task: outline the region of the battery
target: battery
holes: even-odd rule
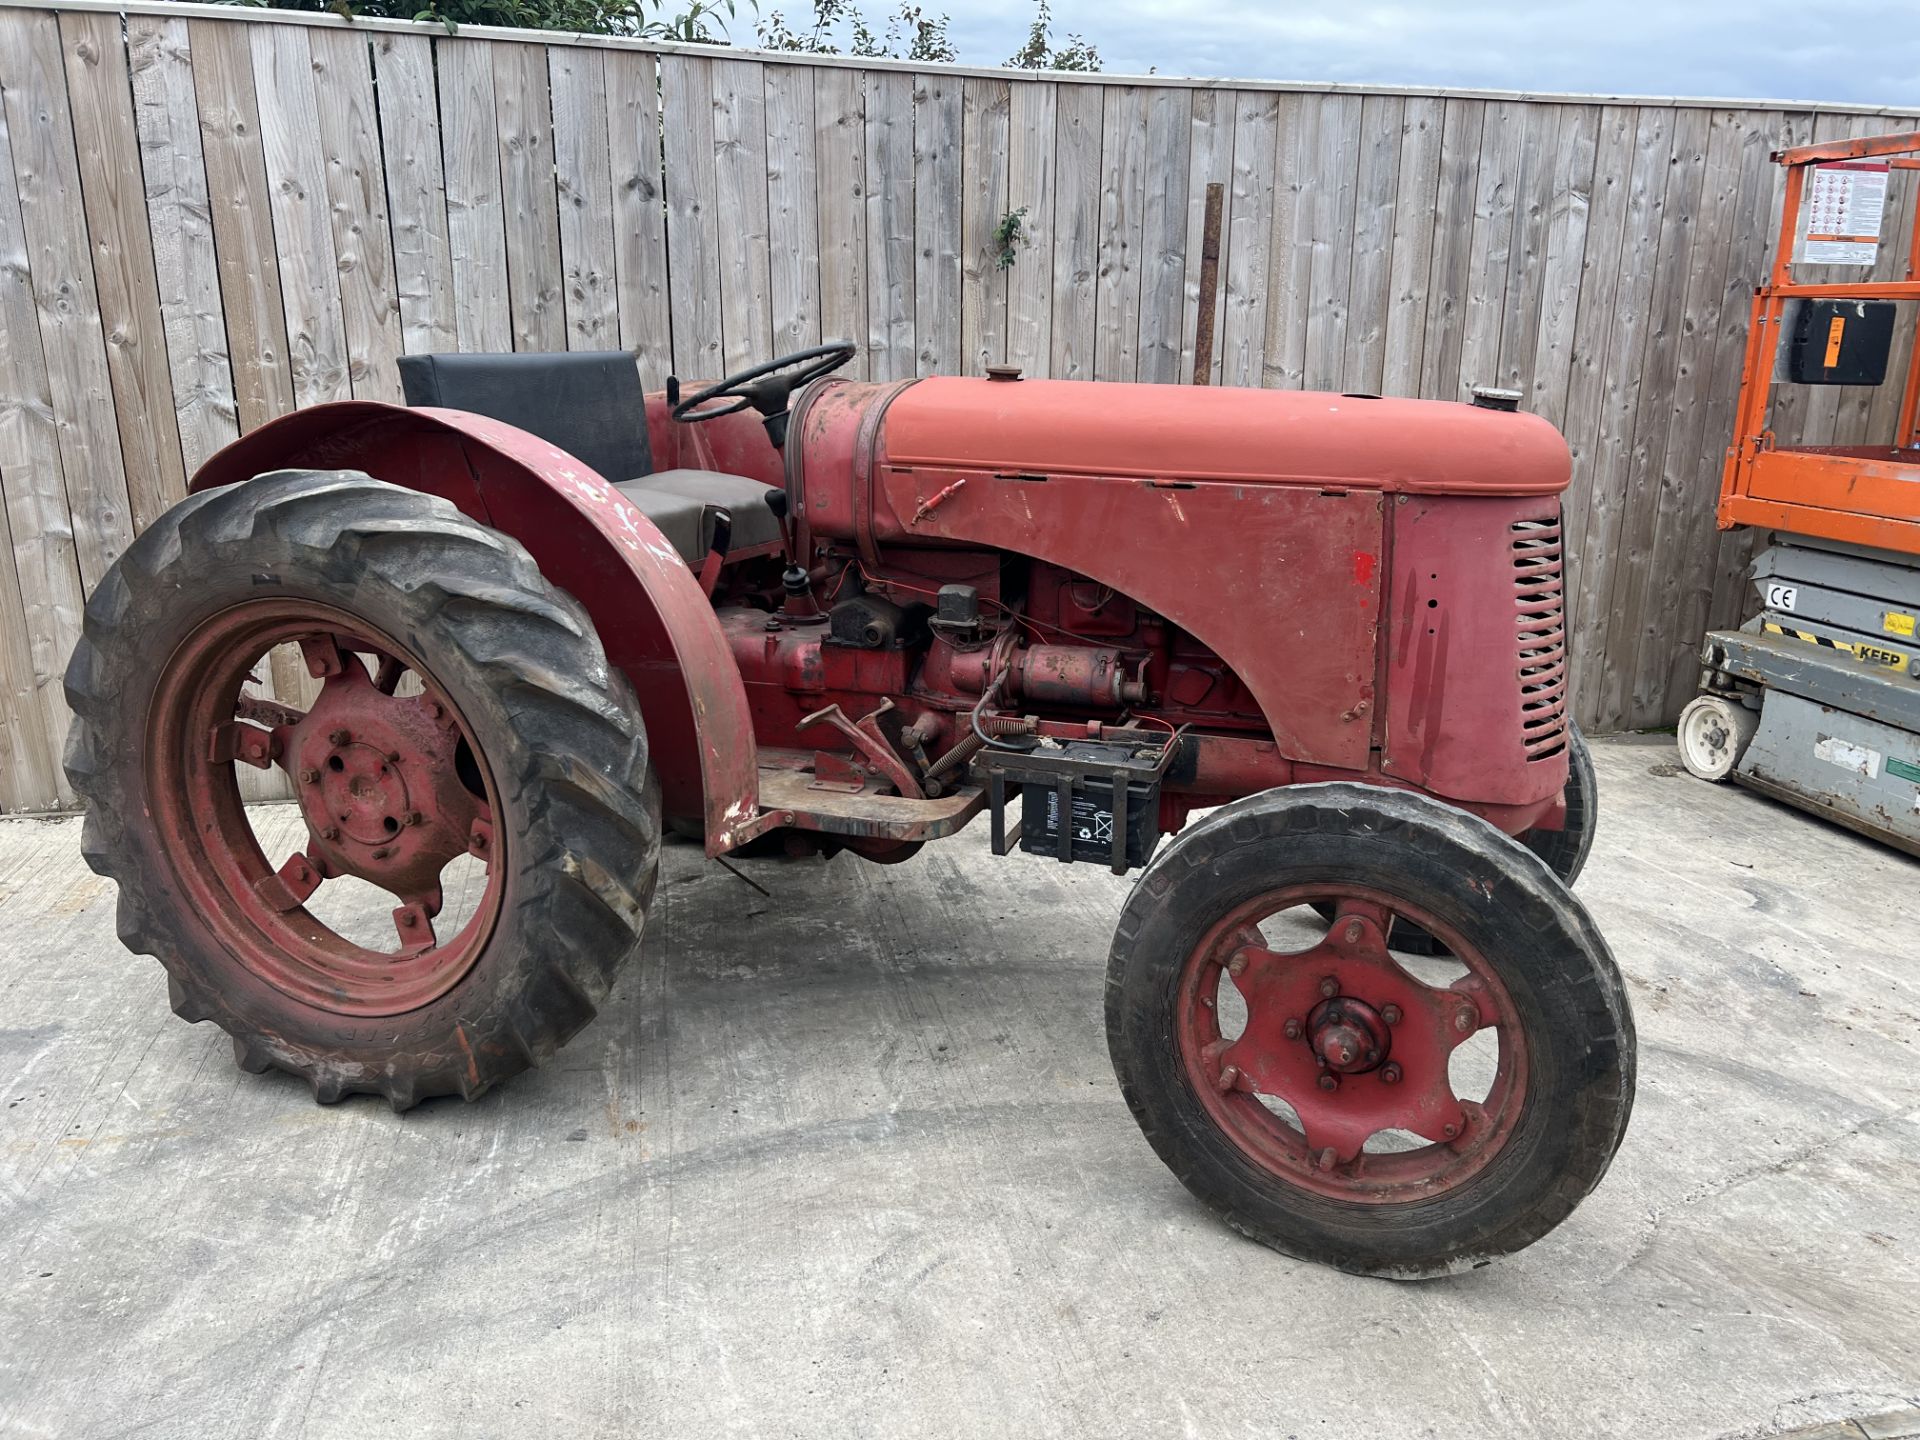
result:
[[[1077,785],[1070,793],[1070,853],[1072,860],[1106,863],[1112,858],[1115,823],[1111,785],[1096,785],[1083,788]],[[1025,852],[1058,857],[1059,851],[1061,795],[1057,788],[1030,785],[1022,787],[1022,822],[1020,847]],[[1125,854],[1129,866],[1145,865],[1159,836],[1157,821],[1157,786],[1128,784]]]
[[[1070,741],[1047,750],[994,758],[1005,765],[1007,779],[1017,782],[1021,801],[1020,849],[1072,861],[1114,863],[1117,855],[1125,868],[1145,864],[1159,840],[1158,803],[1165,753],[1160,747],[1147,748],[1096,741]],[[1116,851],[1116,783],[1125,791],[1122,846]],[[1061,846],[1063,803],[1067,817],[1067,846]]]
[[[1062,741],[1048,739],[1020,748],[990,748],[976,762],[988,781],[993,854],[1004,855],[1014,848],[1066,862],[1105,862],[1116,874],[1147,863],[1159,841],[1159,800],[1163,778],[1184,753],[1180,736],[1116,732],[1110,726],[1101,739]],[[1008,801],[1020,800],[1019,821],[1008,826]]]

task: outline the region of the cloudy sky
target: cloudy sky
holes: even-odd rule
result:
[[[1802,99],[1920,107],[1920,0],[1571,0],[1053,0],[1057,31],[1078,31],[1099,47],[1107,71],[1293,80],[1367,82],[1528,90]],[[1033,0],[930,0],[926,8],[949,12],[963,62],[999,64],[1021,42]]]

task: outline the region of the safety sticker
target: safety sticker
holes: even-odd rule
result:
[[[1769,609],[1793,611],[1797,608],[1797,586],[1773,582],[1766,586],[1765,604]]]
[[[1855,161],[1813,166],[1805,200],[1805,228],[1798,260],[1803,263],[1866,266],[1874,265],[1887,196],[1889,165],[1885,162]]]
[[[1906,653],[1863,642],[1848,642],[1767,621],[1762,624],[1767,633],[1793,637],[1807,643],[1852,654],[1858,660],[1897,670],[1907,667],[1909,657]]]
[[[1919,783],[1920,783],[1920,766],[1896,757],[1888,757],[1885,763],[1888,774]]]
[[[1883,616],[1883,629],[1889,633],[1896,634],[1912,638],[1916,636],[1916,616],[1910,613],[1886,612]]]
[[[1824,736],[1815,741],[1814,752],[1816,758],[1870,779],[1878,778],[1882,756],[1871,748],[1854,744],[1837,737]]]

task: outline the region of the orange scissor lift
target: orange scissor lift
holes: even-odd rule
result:
[[[1773,271],[1754,297],[1736,420],[1718,507],[1719,528],[1751,526],[1772,532],[1751,570],[1762,610],[1739,630],[1710,633],[1704,645],[1702,691],[1679,718],[1679,748],[1689,771],[1708,780],[1730,778],[1920,854],[1920,449],[1920,351],[1907,366],[1894,434],[1871,444],[1815,445],[1781,443],[1770,423],[1782,385],[1885,385],[1895,333],[1920,310],[1920,131],[1793,148],[1772,157],[1788,170]],[[1807,267],[1874,266],[1895,199],[1914,215],[1900,280],[1812,283],[1794,278]]]

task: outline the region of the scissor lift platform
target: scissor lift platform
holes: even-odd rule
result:
[[[1920,213],[1916,214],[1903,280],[1853,284],[1796,281],[1795,266],[1871,261],[1891,181],[1912,182],[1920,165],[1920,132],[1789,149],[1773,157],[1789,169],[1773,273],[1755,294],[1739,406],[1718,509],[1720,528],[1763,527],[1773,534],[1751,568],[1761,610],[1739,630],[1709,633],[1703,649],[1702,692],[1679,717],[1680,751],[1688,770],[1706,780],[1733,779],[1920,855],[1920,425],[1920,360],[1908,367],[1895,435],[1880,445],[1800,446],[1778,444],[1768,421],[1776,385],[1884,383],[1896,314],[1912,327],[1920,294]]]

